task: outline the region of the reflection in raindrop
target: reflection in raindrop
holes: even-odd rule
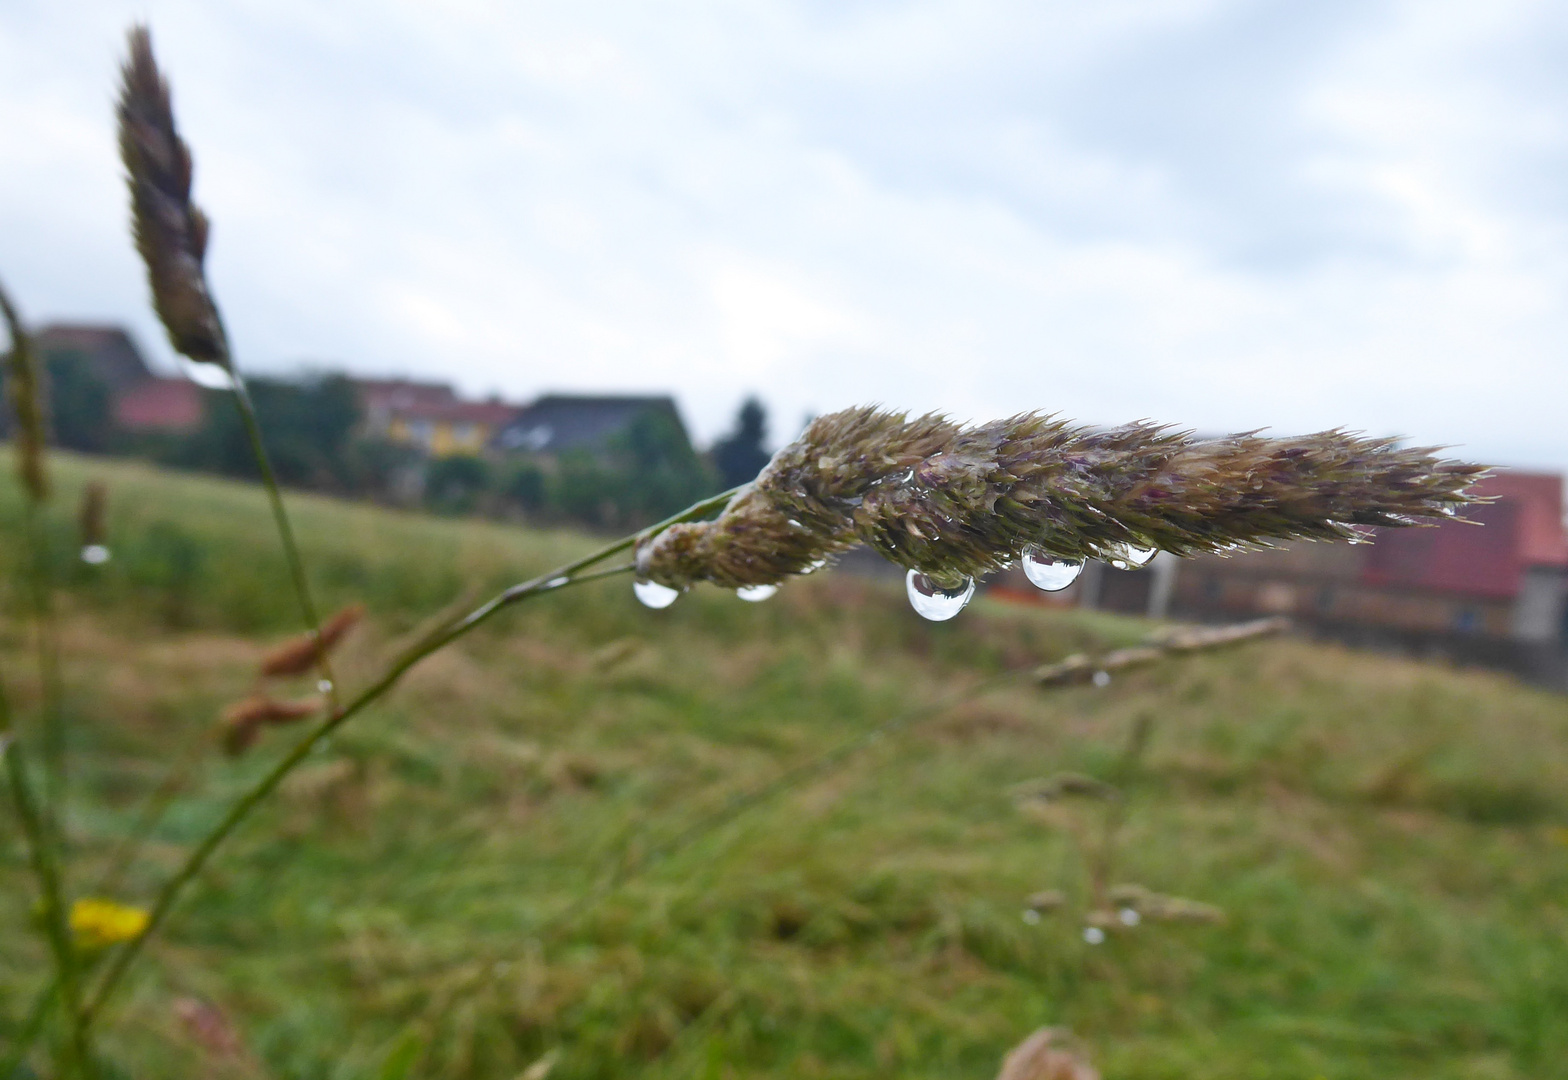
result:
[[[101,565],[109,561],[111,555],[109,550],[106,546],[98,544],[90,544],[83,547],[80,554],[82,561],[90,565]]]
[[[1157,554],[1157,549],[1137,547],[1130,544],[1116,544],[1106,550],[1106,560],[1115,568],[1125,570],[1138,569],[1148,564]]]
[[[1031,584],[1044,591],[1050,592],[1059,591],[1071,585],[1079,576],[1083,568],[1083,561],[1060,559],[1050,555],[1039,548],[1030,546],[1023,552],[1021,561],[1025,575]]]
[[[906,576],[906,591],[911,604],[917,614],[931,621],[943,621],[953,618],[964,608],[974,594],[975,586],[973,578],[966,578],[961,586],[951,589],[943,588],[917,570],[910,569]]]
[[[639,602],[652,609],[663,609],[671,605],[680,595],[680,591],[652,581],[636,580],[633,586],[634,592]]]
[[[761,584],[743,587],[736,589],[736,596],[744,601],[753,602],[759,602],[769,599],[778,592],[778,586],[774,584]]]

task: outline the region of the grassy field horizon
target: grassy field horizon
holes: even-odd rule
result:
[[[641,608],[623,577],[533,601],[416,669],[386,701],[346,727],[220,854],[183,903],[107,1020],[104,1050],[125,1076],[244,1075],[307,1079],[515,1078],[546,1061],[552,1078],[993,1077],[1003,1051],[1043,1023],[1071,1028],[1108,1080],[1568,1077],[1568,699],[1508,680],[1285,638],[1170,660],[1096,687],[1041,690],[1026,677],[1034,665],[1138,642],[1155,628],[1142,621],[979,600],[950,624],[924,623],[894,588],[828,572],[791,582],[761,605],[700,587],[663,612]],[[213,731],[221,708],[250,691],[261,651],[298,627],[284,567],[259,488],[135,464],[62,455],[48,530],[56,566],[74,766],[69,838],[80,865],[72,889],[89,894],[168,770],[192,763],[178,798],[113,896],[141,904],[234,795],[296,737],[276,730],[243,759],[222,757]],[[321,604],[365,603],[370,615],[341,655],[339,682],[351,690],[432,614],[588,551],[594,537],[289,496]],[[33,898],[20,837],[9,815],[0,826],[0,1047],[38,988],[45,953],[26,927]],[[1111,858],[1115,880],[1218,907],[1221,923],[1146,923],[1085,942],[1092,866]],[[36,699],[19,572],[21,498],[1,483],[0,669],[25,719]],[[76,496],[90,477],[108,483],[110,561],[98,568],[76,560]],[[1126,796],[1110,849],[1106,803],[1031,799],[1042,780],[1065,772],[1111,782]],[[221,1009],[245,1044],[227,1065],[206,1053],[179,1014],[190,999]],[[1060,890],[1060,908],[1028,917],[1029,896]]]

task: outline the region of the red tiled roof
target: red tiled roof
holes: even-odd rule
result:
[[[1478,524],[1453,521],[1426,528],[1379,529],[1363,564],[1362,579],[1368,585],[1459,593],[1479,597],[1508,598],[1518,594],[1524,570],[1530,566],[1568,567],[1568,542],[1563,523],[1562,477],[1554,475],[1503,472],[1480,483],[1477,492],[1496,501],[1467,510],[1465,516]]]
[[[121,428],[131,432],[170,431],[187,431],[198,426],[203,420],[203,403],[200,391],[193,383],[183,379],[151,378],[117,395],[114,402],[115,417]]]

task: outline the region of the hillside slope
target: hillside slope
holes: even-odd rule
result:
[[[215,1002],[243,1033],[250,1075],[369,1080],[399,1048],[417,1054],[411,1076],[512,1078],[546,1054],[557,1054],[551,1077],[992,1077],[1003,1049],[1044,1022],[1072,1027],[1109,1078],[1568,1077],[1568,701],[1485,674],[1449,671],[1284,639],[1168,662],[1096,687],[1041,692],[1024,677],[1033,664],[1140,639],[1140,623],[979,603],[949,624],[922,623],[896,592],[827,573],[793,583],[762,605],[701,589],[661,613],[640,608],[623,578],[538,600],[419,668],[387,703],[355,721],[235,838],[180,909],[113,1016],[105,1045],[131,1076],[196,1076],[209,1067],[177,1018],[182,997]],[[249,689],[261,647],[293,631],[292,601],[257,490],[128,464],[65,459],[60,465],[56,544],[75,758],[72,837],[86,863],[79,892],[107,868],[145,798],[183,757],[193,762],[182,793],[116,895],[141,901],[238,789],[289,742],[281,731],[236,763],[214,749],[216,713]],[[589,546],[584,538],[295,498],[301,541],[326,604],[365,601],[372,617],[343,653],[340,681],[352,685],[429,613],[462,595],[535,573]],[[43,950],[21,932],[32,897],[12,821],[0,817],[0,1023],[12,1025],[35,989]],[[1114,856],[1108,878],[1218,906],[1224,923],[1147,923],[1086,943],[1091,867]],[[0,665],[24,709],[34,698],[17,581],[19,505],[8,481],[0,487],[4,588]],[[94,570],[73,559],[74,493],[89,475],[110,483],[112,561]],[[1028,799],[1040,780],[1065,771],[1111,780],[1125,793],[1124,818],[1108,850],[1105,803]],[[1025,919],[1026,897],[1061,889],[1063,907]]]

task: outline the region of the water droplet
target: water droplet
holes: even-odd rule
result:
[[[565,576],[559,576],[549,580],[544,587],[549,588],[558,588],[567,584],[570,579]]]
[[[1103,943],[1106,937],[1105,933],[1100,927],[1090,926],[1083,929],[1083,939],[1087,944],[1096,945]]]
[[[906,591],[911,604],[917,614],[931,621],[944,621],[953,618],[964,608],[973,595],[975,587],[973,578],[966,578],[961,586],[953,589],[944,589],[919,571],[911,569],[906,576]]]
[[[778,592],[778,586],[774,584],[761,584],[737,588],[736,597],[749,602],[759,602],[767,600]]]
[[[318,681],[317,686],[317,691],[325,695],[332,692],[333,688],[333,684],[330,680],[323,678]]]
[[[1050,592],[1059,591],[1071,585],[1079,576],[1083,567],[1083,561],[1056,558],[1035,547],[1028,547],[1023,553],[1021,561],[1025,575],[1031,584],[1044,591]]]
[[[1041,915],[1039,911],[1032,908],[1022,911],[1022,918],[1025,923],[1029,925],[1036,925],[1040,923],[1041,919]]]
[[[80,556],[82,561],[90,565],[101,565],[109,561],[111,554],[107,547],[99,544],[91,544],[83,547]]]
[[[663,609],[673,604],[680,594],[680,591],[652,581],[636,580],[633,586],[635,595],[640,602],[651,609]]]
[[[1106,560],[1114,567],[1123,570],[1133,570],[1147,565],[1157,555],[1157,549],[1139,547],[1129,544],[1114,544],[1105,551]]]
[[[1111,681],[1111,676],[1107,671],[1101,670],[1095,672],[1092,678],[1092,682],[1095,687],[1103,688],[1109,685]]]
[[[1141,915],[1136,909],[1129,907],[1120,909],[1118,915],[1119,921],[1124,925],[1128,927],[1134,927],[1140,924],[1141,920]]]

